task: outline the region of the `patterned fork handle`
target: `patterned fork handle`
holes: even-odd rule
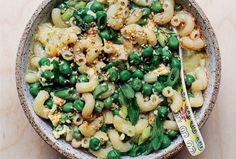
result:
[[[183,59],[182,50],[180,46],[179,47],[179,55],[181,63],[181,73],[180,71],[181,77],[181,81],[184,94],[185,98],[185,100],[180,111],[176,113],[174,113],[174,117],[176,121],[179,128],[181,134],[188,150],[192,156],[196,156],[202,153],[205,149],[205,145],[204,141],[197,124],[194,117],[189,100],[187,91],[184,78],[184,72]],[[177,31],[174,27],[174,31],[178,36]]]

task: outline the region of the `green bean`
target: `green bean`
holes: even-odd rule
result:
[[[164,76],[159,76],[158,79],[159,82],[162,83],[166,82],[168,78],[168,76],[162,75]]]
[[[73,103],[67,103],[63,105],[62,110],[67,113],[74,111],[73,110]]]
[[[77,95],[77,91],[73,89],[61,89],[63,90],[58,90],[54,92],[55,96],[59,97],[65,100],[76,100],[78,98]]]
[[[135,94],[134,90],[132,88],[129,84],[123,84],[120,86],[122,93],[123,93],[125,97],[129,99],[134,98]]]
[[[31,95],[33,96],[37,96],[40,90],[41,90],[41,86],[39,82],[35,82],[37,83],[30,84],[29,89]]]
[[[103,83],[99,85],[98,85],[95,89],[93,93],[93,95],[95,99],[99,98],[99,96],[106,92],[107,90],[108,92],[108,84],[107,83]]]
[[[84,102],[81,100],[77,100],[79,99],[75,100],[73,104],[76,111],[78,112],[82,112],[82,111],[84,107]]]
[[[179,69],[175,68],[172,68],[169,75],[168,74],[168,78],[166,84],[168,86],[173,86],[178,82],[180,73]]]
[[[84,8],[80,8],[79,11],[74,11],[73,15],[76,21],[76,25],[83,31],[89,31],[87,30],[91,27],[89,25],[84,22],[82,16],[85,16],[87,13]]]
[[[105,28],[106,26],[107,20],[107,16],[106,12],[102,11],[98,11],[97,13],[96,11],[96,20],[98,28],[99,30],[100,28],[100,30]]]
[[[90,139],[89,142],[89,148],[94,151],[96,151],[100,150],[100,140],[98,138],[94,137]]]

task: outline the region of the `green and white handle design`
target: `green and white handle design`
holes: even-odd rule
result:
[[[184,78],[184,71],[182,50],[180,46],[179,48],[179,55],[181,63],[181,80],[183,92],[184,92],[185,100],[183,103],[183,105],[180,111],[176,113],[174,113],[174,117],[176,121],[179,128],[181,134],[188,150],[192,156],[196,156],[202,153],[205,149],[205,144],[197,124],[194,117],[189,100],[187,91]],[[173,30],[177,33],[176,29]]]

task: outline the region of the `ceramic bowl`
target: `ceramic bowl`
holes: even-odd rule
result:
[[[51,10],[58,1],[59,0],[44,0],[35,12],[29,21],[26,27],[19,45],[17,56],[16,65],[16,81],[19,98],[23,109],[32,126],[33,126],[36,131],[49,145],[68,158],[75,159],[90,159],[95,158],[90,154],[84,151],[72,148],[72,146],[68,143],[63,140],[57,140],[53,137],[51,132],[52,130],[48,122],[40,118],[34,113],[32,105],[33,105],[33,99],[28,90],[28,86],[25,81],[25,76],[27,71],[29,56],[29,48],[31,44],[34,32],[38,24],[43,22],[47,20],[50,16]],[[217,96],[219,90],[221,69],[220,54],[216,37],[209,21],[206,16],[198,5],[194,0],[179,0],[177,2],[183,5],[196,19],[206,39],[207,43],[207,52],[209,56],[209,65],[208,69],[209,83],[207,90],[205,92],[205,102],[202,108],[195,113],[196,121],[201,128],[208,118],[215,104]],[[153,158],[164,159],[168,158],[178,152],[183,146],[183,140],[180,136],[172,142],[171,146],[165,149],[151,154],[147,156],[141,156],[136,158],[145,159],[151,159]]]

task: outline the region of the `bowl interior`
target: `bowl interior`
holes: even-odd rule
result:
[[[83,159],[92,158],[96,158],[83,151],[72,148],[70,144],[67,143],[63,140],[56,140],[52,135],[51,131],[52,131],[51,127],[48,122],[44,121],[35,114],[32,107],[33,103],[33,99],[28,90],[28,86],[25,81],[25,77],[28,67],[29,53],[30,55],[29,49],[33,39],[33,35],[36,29],[38,24],[43,22],[49,19],[51,9],[60,1],[56,0],[45,0],[40,6],[34,14],[30,20],[26,28],[21,40],[17,56],[16,69],[16,79],[18,92],[21,104],[30,122],[40,136],[50,145],[58,151],[64,155],[69,158],[79,158]],[[205,92],[205,102],[202,108],[196,111],[195,115],[197,123],[200,127],[204,124],[208,117],[215,103],[218,92],[219,85],[220,81],[220,74],[221,68],[219,51],[217,41],[212,28],[208,20],[205,15],[196,3],[192,0],[177,0],[177,2],[181,4],[194,16],[202,31],[202,32],[206,39],[207,43],[207,51],[209,58],[209,65],[208,70],[209,84],[207,89]],[[160,158],[167,158],[169,157],[181,149],[183,145],[183,141],[180,136],[172,142],[171,146],[163,150],[151,154],[147,156],[136,157],[141,159]],[[129,158],[128,156],[123,158]]]

